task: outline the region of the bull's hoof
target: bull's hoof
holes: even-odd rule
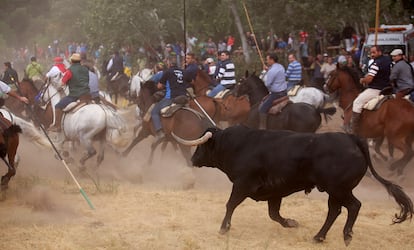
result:
[[[291,228],[298,227],[299,225],[299,224],[296,220],[290,219],[285,219],[284,223],[281,225],[284,227]]]
[[[316,235],[313,239],[315,243],[322,243],[325,239],[325,237]]]

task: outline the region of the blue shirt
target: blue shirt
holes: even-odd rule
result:
[[[300,63],[296,60],[289,64],[286,73],[286,77],[288,81],[300,81],[302,78],[302,68]]]
[[[267,87],[270,92],[274,93],[284,91],[287,89],[287,84],[285,80],[285,70],[284,68],[281,64],[277,63],[273,63],[266,74],[265,82],[265,86]]]

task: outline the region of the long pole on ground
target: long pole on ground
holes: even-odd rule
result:
[[[379,25],[379,20],[380,4],[380,0],[377,0],[376,3],[376,12],[375,29],[375,36],[374,43],[375,47],[377,45],[377,41]]]
[[[55,152],[59,159],[62,163],[75,183],[77,186],[81,194],[84,198],[88,204],[91,209],[95,209],[95,208],[86,193],[80,185],[65,161],[57,149],[53,142],[48,135],[44,127],[38,120],[30,106],[29,105],[29,109],[33,118],[35,121],[36,122],[40,124],[40,127],[42,131],[45,135]]]
[[[257,41],[256,36],[253,29],[248,12],[248,11],[244,2],[242,2],[245,12],[250,29],[251,33],[253,34],[254,42],[255,40],[256,49],[258,53],[263,67],[265,66],[264,60],[259,46]]]

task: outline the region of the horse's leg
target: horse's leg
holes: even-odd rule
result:
[[[391,164],[390,169],[391,171],[397,170],[397,175],[402,175],[403,170],[407,164],[412,158],[414,155],[414,153],[411,147],[412,141],[412,139],[404,138],[405,137],[392,138],[388,137],[388,141],[393,145],[402,151],[403,155],[402,158],[396,161]]]
[[[86,152],[80,160],[81,168],[79,169],[84,170],[87,168],[84,166],[86,161],[87,160],[92,157],[97,153],[95,148],[94,148],[92,144],[92,140],[89,138],[82,138],[81,137],[80,142],[86,149]]]
[[[104,158],[105,142],[105,139],[103,138],[102,137],[99,141],[99,148],[97,158],[97,167],[99,167],[102,162],[103,162]]]
[[[147,129],[143,128],[142,128],[137,136],[133,140],[126,150],[122,153],[122,156],[126,157],[130,152],[134,146],[144,139],[150,135],[150,133]]]
[[[374,147],[375,153],[376,153],[385,161],[389,160],[388,159],[388,157],[384,155],[381,151],[380,147],[381,147],[385,138],[383,137],[380,137],[373,139],[374,143]]]

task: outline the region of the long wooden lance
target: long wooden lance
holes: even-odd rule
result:
[[[256,47],[258,53],[263,67],[265,66],[264,60],[260,49],[258,45],[258,44],[255,33],[254,32],[250,19],[248,12],[248,11],[244,2],[242,3],[244,8],[247,19],[250,29],[250,30],[253,35],[254,40]]]

